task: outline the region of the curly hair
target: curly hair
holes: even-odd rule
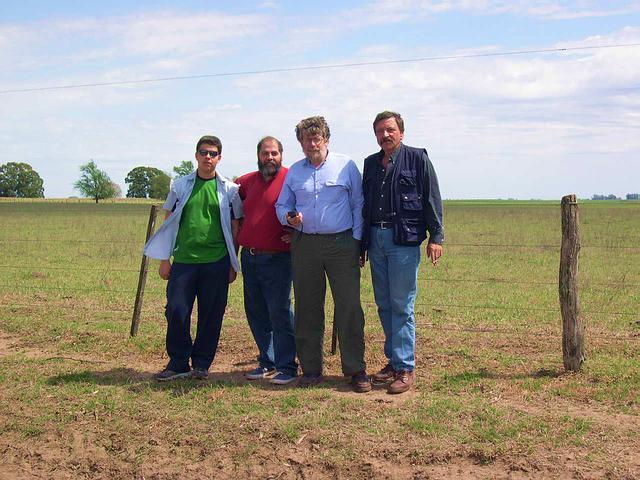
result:
[[[296,136],[298,141],[302,141],[303,132],[305,132],[309,135],[321,135],[324,139],[328,141],[330,137],[330,129],[323,116],[313,116],[302,120],[295,126]]]

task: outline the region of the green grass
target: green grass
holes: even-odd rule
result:
[[[557,287],[560,235],[559,201],[451,201],[445,203],[446,253],[437,269],[422,260],[416,306],[418,345],[418,385],[416,395],[398,401],[379,396],[350,394],[340,375],[339,357],[325,357],[331,380],[312,390],[278,389],[222,373],[205,384],[188,380],[159,386],[148,375],[164,361],[164,282],[156,276],[157,261],[151,263],[138,337],[128,338],[149,203],[29,202],[0,202],[0,242],[4,255],[0,285],[0,332],[9,335],[16,346],[0,357],[0,435],[10,435],[18,450],[49,444],[51,437],[70,442],[78,432],[88,432],[96,445],[108,452],[114,464],[148,465],[157,454],[175,455],[179,465],[225,458],[243,473],[259,467],[275,451],[304,450],[316,473],[348,472],[365,458],[398,459],[417,466],[464,456],[484,465],[516,458],[535,465],[536,458],[572,447],[603,468],[613,465],[607,448],[630,449],[638,442],[632,427],[602,419],[625,414],[637,419],[640,409],[640,232],[640,202],[580,202],[582,245],[580,260],[580,300],[586,327],[587,360],[580,374],[563,374]],[[241,280],[231,286],[218,359],[248,369],[257,354],[243,313]],[[371,371],[383,365],[383,343],[367,266],[362,272],[362,299],[366,317],[367,359]],[[566,404],[576,411],[586,404],[598,415],[567,413]],[[326,311],[329,320],[334,310],[329,295]],[[91,477],[91,465],[76,467]]]

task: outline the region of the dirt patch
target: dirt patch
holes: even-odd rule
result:
[[[173,429],[182,429],[181,424],[147,416],[143,410],[136,420],[142,423],[145,434],[133,441],[116,429],[104,428],[112,421],[117,422],[118,412],[110,413],[106,424],[98,410],[73,412],[74,420],[59,428],[53,421],[31,437],[4,427],[0,439],[0,479],[146,479],[256,478],[273,479],[435,479],[446,478],[537,479],[541,478],[582,479],[606,478],[628,480],[640,475],[640,456],[632,438],[640,429],[639,416],[607,410],[606,406],[560,400],[549,403],[531,399],[512,384],[513,379],[528,374],[516,372],[509,377],[484,373],[484,377],[495,381],[493,391],[483,392],[493,406],[542,418],[564,415],[589,419],[593,424],[591,436],[606,435],[606,430],[620,432],[620,441],[596,442],[599,458],[607,457],[610,461],[592,460],[589,447],[577,445],[566,448],[548,448],[549,444],[533,445],[529,451],[486,452],[476,446],[462,444],[452,438],[433,448],[428,438],[402,437],[379,438],[367,431],[366,422],[361,423],[358,431],[346,431],[337,423],[329,433],[306,428],[286,437],[269,425],[254,424],[249,420],[227,426],[235,433],[226,440],[215,438],[204,423],[189,424],[193,434],[174,435]],[[33,359],[62,359],[92,366],[89,370],[97,385],[125,384],[132,394],[141,394],[156,386],[151,376],[164,366],[166,359],[131,357],[108,361],[89,355],[60,355],[56,352],[31,348],[20,339],[0,333],[0,356],[21,355]],[[416,390],[404,395],[389,396],[382,387],[365,394],[352,393],[345,377],[333,373],[319,389],[332,399],[357,400],[358,412],[347,411],[346,415],[402,412],[403,405],[410,406],[433,386],[434,379],[425,367]],[[274,386],[265,381],[248,382],[243,375],[255,365],[252,351],[239,347],[242,343],[229,340],[223,343],[205,385],[257,385],[260,399],[268,404],[282,400],[283,392],[296,392],[293,386]],[[213,404],[224,401],[226,392],[223,388],[210,390],[207,400]],[[423,363],[452,364],[452,358],[434,354],[423,358]],[[353,451],[336,451],[333,439],[348,438]],[[326,356],[328,372],[339,372],[339,357]],[[54,385],[73,375],[62,374],[50,381]],[[390,417],[392,421],[404,421],[400,415]],[[24,415],[16,404],[15,415]],[[555,378],[556,372],[547,372],[547,376]],[[129,365],[141,365],[138,370]]]

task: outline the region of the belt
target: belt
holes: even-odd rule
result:
[[[258,255],[274,255],[282,253],[286,253],[285,252],[276,250],[258,250],[252,247],[250,248],[245,247],[242,249],[248,251],[249,254],[253,256]]]
[[[313,233],[299,232],[307,236],[322,237],[334,237],[340,235],[352,234],[352,229],[350,228],[348,229],[340,232],[328,233]]]
[[[379,222],[373,222],[372,221],[371,226],[374,226],[384,230],[385,229],[389,229],[393,227],[393,223],[388,221],[381,221]]]

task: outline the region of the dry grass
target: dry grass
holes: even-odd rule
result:
[[[639,312],[640,256],[634,248],[640,243],[640,204],[587,204],[582,206],[583,248],[581,260],[581,297],[587,329],[587,361],[580,375],[562,372],[560,320],[557,305],[557,249],[539,246],[559,244],[559,206],[546,203],[447,203],[448,244],[440,268],[422,266],[418,312],[418,385],[414,392],[395,398],[380,390],[364,395],[352,394],[340,374],[339,357],[326,356],[327,383],[307,391],[244,381],[242,372],[252,367],[256,353],[241,305],[241,281],[234,284],[211,380],[201,383],[189,380],[163,385],[154,384],[150,376],[164,365],[163,283],[151,274],[139,336],[130,340],[128,331],[148,205],[58,205],[46,203],[0,203],[3,228],[0,239],[5,255],[0,291],[0,478],[447,478],[637,478],[640,474],[640,461],[637,448],[640,425],[640,326]],[[382,366],[382,336],[372,299],[368,270],[363,272],[368,364],[372,371]],[[539,247],[483,247],[476,244],[535,245]],[[601,241],[620,248],[600,249]]]

